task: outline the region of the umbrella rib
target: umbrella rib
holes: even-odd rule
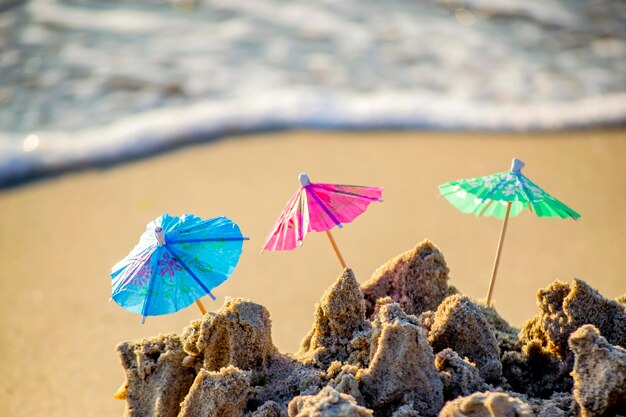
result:
[[[128,265],[129,267],[133,265],[136,267],[133,271],[138,270],[143,266],[147,264],[151,257],[152,253],[148,253],[150,248],[146,248],[144,251],[148,254],[147,255],[143,254],[141,259],[135,259],[135,261]],[[134,274],[130,273],[117,285],[116,290],[112,293],[112,297],[114,296],[132,280]]]
[[[151,275],[149,280],[147,293],[142,308],[142,317],[141,324],[144,324],[145,320],[147,316],[146,314],[149,307],[150,302],[151,298],[151,294],[154,284],[154,277],[156,268],[154,268]],[[162,251],[161,247],[159,247],[156,252],[157,252],[157,256],[154,258],[157,262],[161,255]]]
[[[310,184],[314,187],[321,188],[324,190],[339,194],[353,196],[365,199],[372,201],[382,201],[382,199],[363,195],[357,193],[346,191],[331,188],[323,185],[317,184]]]
[[[208,295],[214,300],[216,299],[214,295],[211,292],[201,281],[191,270],[186,264],[168,245],[162,246],[173,256],[174,256],[185,270]]]
[[[299,201],[299,208],[301,215],[298,215],[298,210],[296,210],[296,220],[298,220],[298,228],[296,229],[297,237],[296,241],[296,245],[304,243],[303,242],[305,234],[304,227],[304,209],[306,204],[306,193],[301,193]]]
[[[462,189],[452,189],[444,191],[441,190],[441,188],[439,189],[441,196],[446,197],[446,196],[455,194]],[[469,194],[474,195],[474,194],[468,192],[464,190],[462,190]]]
[[[311,192],[311,194],[317,202],[331,219],[339,228],[342,228],[343,226],[339,220],[334,216],[330,210],[326,205],[319,197],[315,192]]]
[[[293,199],[288,203],[291,204],[289,211],[281,214],[280,221],[278,228],[275,228],[269,237],[279,236],[274,239],[273,246],[270,250],[276,250],[280,241],[282,241],[287,232],[290,217],[294,209],[294,205],[297,203]]]
[[[489,207],[494,201],[495,200],[489,200],[487,203],[478,214],[478,216],[482,216]]]
[[[294,194],[283,210],[280,217],[280,224],[278,229],[274,229],[278,232],[278,238],[274,239],[273,248],[270,250],[276,250],[280,241],[284,244],[285,238],[288,234],[289,230],[289,221],[293,219],[294,211],[297,215],[297,205],[298,205],[302,195],[302,188],[295,194]],[[288,211],[284,210],[289,207]],[[295,226],[295,220],[294,222],[294,228]],[[275,234],[270,235],[274,236]]]
[[[547,200],[548,204],[552,209],[556,211],[557,209],[561,211],[566,216],[568,216],[574,220],[577,220],[580,216],[579,214],[570,208],[562,202],[556,198],[552,197],[552,198]],[[568,217],[561,216],[559,213],[559,217],[566,218]],[[558,210],[557,213],[558,215]]]
[[[491,194],[492,195],[500,189],[506,182],[506,177],[504,178],[502,178],[498,184],[490,190],[490,191],[486,196],[481,199],[484,201],[485,201],[490,198]]]
[[[528,192],[526,192],[527,185],[526,184],[526,179],[521,173],[518,177],[522,186],[522,188],[526,193],[530,201],[530,197],[528,196]],[[567,209],[569,209],[568,207],[561,203],[561,204],[566,207],[557,207],[563,212],[564,212],[566,216],[569,216],[575,220],[577,219],[571,215]],[[558,217],[563,217],[559,212],[559,211],[552,207],[552,209],[560,216]]]
[[[382,188],[380,187],[371,187],[358,185],[342,184],[337,184],[319,183],[312,183],[312,185],[325,186],[331,185],[332,186],[340,187],[357,188],[362,188],[360,189],[367,188],[377,188],[382,190]]]
[[[180,244],[184,243],[205,242],[211,242],[234,241],[242,241],[249,240],[249,237],[227,237],[223,238],[192,238],[188,239],[178,240],[171,241],[171,240],[167,241],[168,244]]]
[[[288,214],[293,208],[297,201],[296,198],[299,198],[300,193],[302,192],[303,188],[301,188],[295,193],[294,193],[287,203],[283,208],[280,215],[270,233],[266,239],[263,248],[262,253],[264,249],[272,250],[276,250],[278,243],[278,239],[274,239],[273,245],[271,249],[267,247],[267,246],[276,234],[282,234],[282,228],[286,219],[288,218]]]
[[[557,206],[569,217],[576,221],[581,215],[575,211],[556,198],[546,193],[549,198],[543,200],[549,205],[552,205],[551,201],[554,201]],[[527,178],[526,179],[527,182],[538,188],[542,188]]]
[[[532,199],[530,191],[527,187],[526,183],[522,174],[517,174],[516,176],[520,182],[522,189],[529,201],[529,208],[531,212],[534,211],[531,206],[534,206],[533,197]]]

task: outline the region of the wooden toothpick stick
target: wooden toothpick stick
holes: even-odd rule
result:
[[[489,287],[487,297],[487,306],[491,306],[491,300],[494,286],[495,282],[501,254],[504,239],[507,227],[507,225],[511,208],[512,202],[508,202],[506,212],[501,232],[500,239],[498,244],[496,256],[493,268]]]
[[[203,304],[199,298],[198,300],[197,298],[196,303],[202,314],[203,315],[207,314],[206,313],[206,310]]]
[[[342,269],[346,269],[346,265],[344,260],[331,233],[328,229],[326,233],[329,239],[335,253],[341,265]]]

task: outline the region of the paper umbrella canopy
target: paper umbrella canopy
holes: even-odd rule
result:
[[[243,241],[249,239],[242,236],[239,226],[224,216],[207,220],[191,215],[183,215],[181,218],[164,214],[149,223],[139,242],[129,254],[112,268],[112,299],[125,309],[143,316],[154,316],[172,313],[189,306],[207,294],[215,299],[211,291],[231,276],[242,252]]]
[[[487,296],[487,304],[490,305],[497,273],[500,257],[509,217],[515,216],[524,210],[528,210],[540,217],[553,217],[578,219],[580,215],[576,212],[549,194],[520,172],[525,165],[520,159],[513,159],[511,170],[486,176],[452,181],[439,186],[440,194],[463,213],[469,213],[480,216],[492,216],[504,220],[495,259]]]
[[[486,176],[452,181],[439,186],[439,191],[451,204],[464,213],[469,213],[481,216],[492,216],[503,220],[507,214],[507,208],[510,202],[509,216],[514,217],[524,210],[528,210],[540,217],[556,217],[577,219],[581,216],[576,212],[549,194],[521,173],[524,163],[518,159],[514,159],[510,171],[497,173]]]
[[[284,207],[264,245],[264,250],[273,251],[280,251],[291,250],[302,244],[305,237],[310,231],[326,232],[343,267],[346,267],[330,232],[335,226],[341,228],[344,223],[349,223],[365,211],[372,202],[382,201],[382,188],[374,187],[332,184],[328,183],[312,183],[306,174],[300,174],[299,179],[301,186]]]

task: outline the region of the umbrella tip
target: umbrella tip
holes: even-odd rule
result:
[[[159,226],[157,226],[154,231],[155,231],[155,235],[158,243],[158,246],[162,246],[166,243],[165,240],[165,233],[161,227]]]
[[[305,173],[300,173],[298,178],[302,186],[306,186],[311,184],[310,180],[307,174]]]
[[[524,168],[525,164],[524,162],[519,159],[515,158],[513,158],[511,167],[511,171],[517,173],[521,172],[521,169]]]

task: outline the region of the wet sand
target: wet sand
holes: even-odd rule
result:
[[[583,215],[580,220],[540,219],[525,212],[510,221],[494,297],[499,312],[515,326],[535,314],[535,291],[558,278],[568,281],[579,276],[610,299],[626,292],[624,247],[626,243],[626,143],[624,131],[590,131],[531,135],[428,133],[343,133],[287,132],[228,139],[105,170],[91,170],[0,192],[0,315],[5,326],[0,336],[0,414],[7,416],[122,416],[124,404],[111,398],[124,376],[114,349],[118,342],[181,329],[200,312],[193,306],[171,316],[151,318],[141,327],[138,317],[107,301],[110,294],[109,268],[135,245],[147,222],[161,213],[192,213],[206,218],[224,214],[236,221],[251,240],[244,245],[244,254],[232,278],[214,291],[219,301],[203,300],[210,309],[220,308],[225,296],[247,297],[267,307],[273,320],[273,341],[283,351],[294,351],[313,321],[314,304],[341,271],[324,235],[309,234],[303,247],[294,252],[257,254],[280,209],[298,187],[297,174],[305,170],[313,180],[383,186],[385,203],[372,205],[365,215],[333,234],[360,282],[367,281],[373,270],[390,258],[428,237],[441,249],[451,270],[451,284],[477,299],[485,295],[501,224],[497,219],[463,215],[438,196],[437,185],[446,181],[507,170],[513,156],[526,161],[525,175]]]

